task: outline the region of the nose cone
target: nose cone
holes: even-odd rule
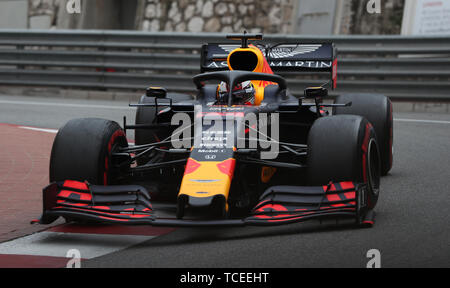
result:
[[[191,158],[188,160],[178,196],[179,211],[185,207],[202,208],[216,206],[226,206],[232,179],[234,174],[235,166],[235,160],[233,157],[233,149],[212,149],[208,151],[204,149],[194,149],[191,153]],[[205,160],[206,155],[210,155],[214,151],[218,154],[213,157],[206,157],[208,158],[219,159],[216,161]]]

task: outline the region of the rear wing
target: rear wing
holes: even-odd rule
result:
[[[305,44],[291,43],[284,43],[271,46],[266,46],[258,44],[254,45],[262,51],[266,58],[270,67],[274,73],[285,72],[311,73],[328,72],[332,83],[332,89],[336,88],[337,78],[337,51],[333,43],[309,43]],[[239,44],[221,43],[211,43],[202,45],[201,58],[201,73],[216,71],[228,70],[227,60],[228,54],[240,46]]]

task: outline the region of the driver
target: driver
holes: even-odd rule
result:
[[[255,95],[256,91],[251,81],[246,81],[236,85],[233,89],[232,94],[233,99],[232,100],[233,105],[255,105]],[[229,85],[225,82],[221,82],[218,87],[216,96],[218,105],[228,105]]]

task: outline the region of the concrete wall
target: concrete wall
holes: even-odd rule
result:
[[[297,8],[296,20],[295,20],[293,32],[297,34],[317,34],[328,35],[333,34],[334,30],[334,24],[336,10],[338,1],[332,0],[303,0],[298,3]]]
[[[29,5],[29,28],[36,29],[46,29],[50,28],[67,29],[126,29],[133,30],[137,28],[136,19],[136,13],[138,10],[137,4],[139,0],[81,0],[81,14],[69,14],[66,9],[67,0],[25,0]]]
[[[28,28],[28,0],[5,0],[0,2],[1,7],[0,8],[0,28],[19,28],[24,29]]]
[[[137,6],[137,0],[97,0],[93,1],[85,1],[83,2],[81,22],[79,25],[81,29],[128,29],[132,30],[136,28],[134,22]]]

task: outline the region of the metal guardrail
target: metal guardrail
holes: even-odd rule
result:
[[[203,43],[212,42],[226,42],[224,34],[210,33],[154,33],[122,31],[32,30],[0,30],[0,85],[39,86],[49,86],[106,90],[111,89],[143,90],[150,85],[165,86],[169,91],[194,93],[194,88],[191,78],[200,71],[200,48]],[[360,92],[382,93],[396,100],[450,100],[450,36],[416,37],[384,36],[331,36],[265,35],[265,42],[273,43],[282,42],[312,42],[331,41],[335,43],[338,49],[338,88],[331,95]],[[285,74],[291,91],[296,95],[302,95],[304,88],[310,85],[322,84],[326,78],[314,75]]]

